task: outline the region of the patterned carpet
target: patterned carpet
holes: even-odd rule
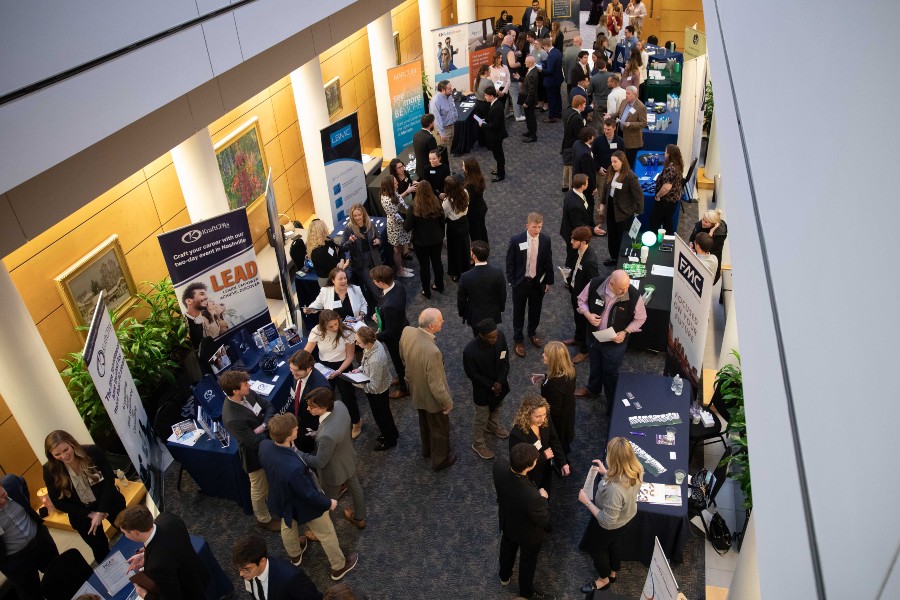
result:
[[[460,459],[454,467],[436,475],[420,454],[416,414],[406,399],[391,404],[401,435],[398,447],[382,454],[371,451],[378,433],[364,399],[360,400],[364,429],[356,445],[369,513],[368,528],[360,532],[339,516],[347,498],[333,515],[342,548],[359,552],[360,564],[344,580],[373,600],[392,598],[514,598],[517,573],[507,588],[501,587],[497,576],[499,537],[491,470],[493,462],[480,459],[470,448],[473,415],[469,383],[462,370],[461,354],[472,333],[455,314],[456,285],[446,278],[446,292],[427,301],[419,293],[419,277],[401,280],[410,299],[409,318],[414,321],[421,309],[432,305],[442,310],[446,323],[438,338],[456,404],[451,416],[451,443]],[[564,263],[564,245],[558,234],[561,208],[561,124],[543,124],[539,113],[538,143],[525,145],[520,140],[525,124],[508,121],[510,136],[506,141],[507,181],[489,185],[487,192],[489,237],[496,246],[489,262],[502,268],[509,237],[523,229],[527,213],[535,210],[545,215],[544,230],[552,240],[555,265]],[[590,515],[576,499],[591,459],[599,456],[606,443],[607,422],[602,399],[578,401],[576,438],[570,459],[574,474],[565,480],[555,479],[552,496],[553,532],[548,534],[538,562],[537,587],[561,598],[581,598],[579,587],[595,576],[589,557],[576,548]],[[256,530],[252,517],[244,516],[234,503],[201,495],[187,473],[180,492],[175,489],[176,466],[167,473],[166,508],[182,516],[193,532],[206,537],[216,557],[241,591],[244,586],[230,564],[231,545],[239,535]],[[545,341],[572,337],[571,310],[566,291],[557,284],[546,298],[539,334]],[[705,597],[704,539],[694,537],[685,549],[684,562],[673,569],[683,592],[692,600]],[[529,374],[543,371],[539,350],[529,345],[525,359],[512,356],[511,393],[502,407],[502,423],[510,426],[522,394],[530,387]],[[638,597],[647,571],[641,563],[625,563],[614,590],[625,596]],[[623,371],[661,374],[665,357],[646,351],[629,351]],[[324,553],[315,543],[304,558],[303,567],[321,589],[331,585]],[[694,203],[681,220],[681,235],[686,236],[697,217]],[[284,550],[278,534],[265,533],[271,553],[284,557]],[[489,151],[473,150],[486,174],[495,167]],[[501,327],[511,344],[511,296]],[[605,240],[596,237],[592,245],[601,261],[608,257]],[[507,455],[507,440],[487,440],[497,454]],[[588,365],[578,365],[578,385],[587,381]],[[452,159],[453,171],[461,171],[461,158]]]

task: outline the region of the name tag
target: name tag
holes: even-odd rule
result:
[[[614,142],[609,144],[609,149],[614,150],[618,148],[617,143]]]
[[[579,270],[581,270],[583,265],[579,265],[576,267],[576,271]]]
[[[527,251],[528,247],[528,242],[523,242],[519,244],[519,250],[523,251]]]
[[[546,274],[542,274],[539,280],[539,283],[542,283],[544,281]]]
[[[612,182],[611,184],[612,188],[617,189],[622,189],[622,183],[618,182]]]
[[[335,309],[339,309],[343,306],[341,301],[339,300],[334,300],[333,303],[332,307]]]
[[[539,440],[538,440],[532,445],[536,446],[534,447],[540,451],[542,447],[541,441]]]
[[[329,255],[333,256],[335,255],[335,251],[334,248],[328,248],[328,251]]]
[[[251,410],[253,411],[254,415],[258,416],[261,410],[261,406],[257,403],[256,403],[251,406]]]
[[[629,114],[635,114],[636,112],[635,108],[631,107],[629,110]]]
[[[436,170],[434,169],[429,170],[430,174],[434,175],[436,174]],[[633,108],[632,111],[633,113]]]
[[[498,357],[502,360],[506,358],[507,352],[506,350],[500,352],[500,357]]]
[[[595,299],[595,305],[602,306],[600,307],[604,306],[604,302],[603,300],[598,298],[599,299]]]

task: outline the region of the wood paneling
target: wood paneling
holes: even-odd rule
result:
[[[281,134],[293,123],[297,123],[297,115],[294,97],[291,84],[274,93],[272,97],[272,103],[277,127],[277,131]]]
[[[169,164],[147,180],[150,191],[160,223],[164,223],[172,218],[179,211],[185,207],[185,201],[175,168],[173,164]]]
[[[7,419],[11,416],[11,412],[3,399],[2,395],[0,395],[0,423],[4,422]]]
[[[15,419],[8,419],[0,425],[0,454],[3,470],[8,473],[22,474],[36,461],[35,456]]]
[[[302,159],[303,155],[303,149],[301,143],[298,124],[296,120],[284,130],[278,137],[281,147],[283,161],[286,169],[291,169],[289,168]]]

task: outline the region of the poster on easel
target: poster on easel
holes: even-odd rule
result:
[[[493,56],[497,49],[493,46],[493,19],[489,18],[468,23],[468,48],[469,82],[468,90],[475,91],[475,80],[481,65],[492,65]]]
[[[321,130],[321,142],[333,222],[337,227],[349,214],[349,208],[355,204],[364,204],[368,198],[362,159],[361,145],[357,113],[353,113],[329,125]]]
[[[411,144],[415,133],[421,129],[421,118],[425,113],[422,98],[422,61],[419,59],[387,70],[388,88],[391,105],[393,132],[395,148],[398,153]]]
[[[677,600],[682,596],[678,591],[678,586],[673,573],[658,538],[654,537],[654,550],[642,593],[641,598],[647,600]]]
[[[455,89],[463,91],[468,90],[470,85],[469,76],[468,40],[469,34],[468,23],[463,23],[432,30],[433,45],[423,51],[431,52],[435,58],[435,68],[432,74],[432,85],[436,86],[437,82],[448,80]]]

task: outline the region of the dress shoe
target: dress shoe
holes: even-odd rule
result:
[[[564,341],[564,345],[569,346],[575,346],[579,344],[579,342],[573,338],[571,338]]]
[[[496,429],[490,429],[486,427],[484,431],[492,434],[501,439],[505,439],[509,437],[510,432],[501,426]]]
[[[612,259],[608,259],[604,260],[603,265],[606,266],[614,266],[618,263],[617,262],[616,260],[611,258]]]
[[[389,394],[389,399],[401,399],[409,396],[408,390],[395,389],[397,390],[392,390]]]
[[[455,464],[457,460],[457,456],[451,452],[448,457],[444,462],[437,466],[432,469],[436,472],[439,472],[451,467]]]
[[[351,436],[352,439],[356,439],[361,434],[361,430],[362,426],[361,422],[359,422],[352,425]]]
[[[366,519],[357,519],[354,517],[352,509],[346,507],[343,511],[343,515],[345,519],[354,525],[360,530],[365,529],[366,525]]]
[[[523,140],[523,143],[533,143],[537,142],[537,138],[531,137],[530,137]]]
[[[474,452],[481,458],[487,460],[492,459],[496,456],[492,451],[485,446],[481,445],[473,444],[471,447]]]
[[[421,294],[428,299],[431,299],[431,295],[430,291],[426,292],[427,291],[423,290],[422,289]]]
[[[357,565],[359,557],[357,553],[353,552],[346,556],[344,567],[338,570],[331,570],[331,580],[338,581],[341,579],[351,570]]]
[[[596,585],[595,581],[591,581],[591,582],[582,586],[581,591],[584,595],[595,591],[603,591],[607,589],[611,586],[612,582],[608,581],[606,585],[598,588]]]
[[[553,117],[550,118],[546,118],[542,120],[542,122],[547,123],[556,123],[560,119]]]
[[[257,526],[266,531],[279,532],[281,529],[281,523],[280,519],[276,519],[272,518],[269,522],[264,522],[257,520]]]
[[[345,495],[347,493],[348,489],[346,485],[345,484],[341,484],[339,488],[339,499]]]
[[[393,386],[397,386],[401,383],[400,382],[399,378],[394,378],[393,380],[392,378],[390,385]]]
[[[300,554],[297,556],[289,556],[291,563],[295,566],[300,566],[302,563],[302,557],[308,546],[308,542],[306,536],[299,536],[300,544]]]
[[[561,190],[563,193],[567,193],[569,190],[569,188],[567,187],[562,187]]]
[[[574,356],[572,360],[574,364],[578,364],[585,361],[589,356],[589,354],[587,353],[582,353],[580,352]]]
[[[390,442],[384,441],[380,441],[374,446],[374,451],[379,452],[385,451],[390,449],[396,447],[397,443],[396,441]]]
[[[533,335],[529,337],[532,344],[533,345],[538,348],[541,348],[543,345],[543,341],[537,335]]]
[[[496,176],[491,179],[491,181],[494,182],[494,183],[502,181],[505,179],[505,176]]]
[[[496,170],[492,170],[489,172],[493,175],[496,175],[497,173],[497,171]]]
[[[586,387],[581,387],[575,390],[574,395],[577,398],[583,398],[595,396],[598,394],[593,393]]]
[[[514,350],[516,354],[520,357],[524,357],[525,355],[525,350],[524,345],[520,342],[516,342],[514,346]]]

